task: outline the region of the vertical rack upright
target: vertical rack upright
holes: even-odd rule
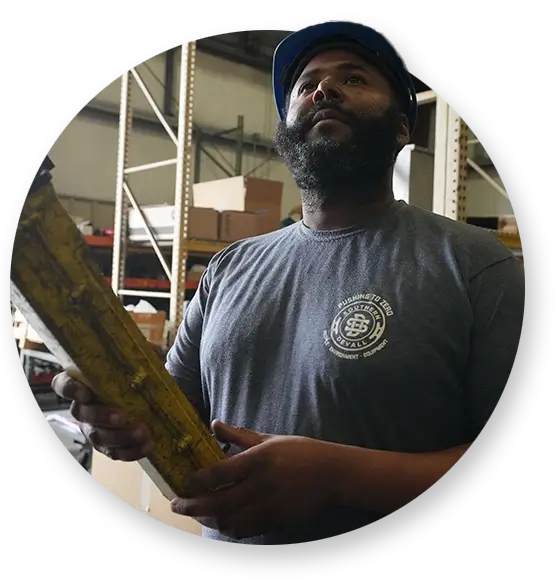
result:
[[[469,167],[476,172],[478,176],[485,180],[497,193],[509,199],[507,191],[490,176],[469,156],[468,145],[472,142],[469,138],[469,128],[462,118],[443,100],[431,91],[418,95],[418,101],[422,103],[429,102],[436,102],[434,164],[433,212],[458,221],[467,221],[467,206],[466,191]],[[519,233],[508,233],[498,230],[496,233],[501,242],[508,246],[522,261],[521,241]]]
[[[467,125],[456,112],[431,89],[417,94],[417,105],[423,105],[435,103],[434,172],[433,199],[432,212],[460,221],[465,221],[467,208],[466,200],[467,166],[475,163],[468,158],[468,149],[469,133]]]
[[[193,186],[192,165],[193,133],[193,110],[196,42],[191,42],[181,46],[181,61],[179,77],[178,135],[174,133],[136,69],[132,69],[123,75],[121,81],[121,90],[116,190],[113,255],[112,266],[112,289],[117,296],[148,296],[170,299],[169,320],[169,342],[173,340],[183,315],[187,253],[188,209]],[[126,180],[128,174],[155,169],[169,165],[176,165],[175,197],[174,201],[175,221],[171,268],[167,263],[154,234]],[[134,79],[157,118],[176,147],[176,157],[134,167],[129,167],[129,146],[132,130],[132,83]],[[170,292],[137,291],[124,288],[128,233],[128,212],[130,205],[135,209],[146,231],[150,242],[170,283]]]

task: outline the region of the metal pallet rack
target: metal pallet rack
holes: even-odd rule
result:
[[[444,101],[438,97],[434,96],[436,105],[434,168],[433,212],[464,222],[466,218],[466,191],[469,130],[467,126],[458,114]]]
[[[160,110],[139,73],[134,68],[124,74],[121,80],[121,92],[114,233],[112,272],[112,289],[119,296],[150,296],[170,299],[169,320],[169,334],[171,340],[175,335],[183,314],[186,268],[188,252],[187,240],[188,220],[188,210],[193,184],[192,174],[193,106],[195,67],[195,41],[181,46],[181,63],[179,77],[179,102],[177,136]],[[168,265],[154,234],[126,180],[126,176],[133,173],[154,169],[169,165],[176,165],[175,194],[174,198],[175,216],[174,236],[172,246],[172,264]],[[140,166],[130,167],[128,161],[129,144],[132,127],[132,111],[131,100],[133,79],[141,90],[157,118],[176,147],[176,158],[158,161]],[[170,283],[170,292],[161,292],[130,290],[124,288],[125,267],[128,241],[128,212],[130,205],[137,212],[144,226],[151,244]]]
[[[470,140],[468,127],[458,114],[443,100],[432,91],[426,91],[418,94],[418,103],[422,105],[435,102],[435,128],[433,212],[443,215],[456,220],[465,221],[467,209],[466,198],[467,170],[471,168],[494,189],[502,196],[509,198],[506,190],[487,174],[468,154],[468,145],[478,140]],[[502,242],[515,251],[521,251],[521,243],[519,235],[500,233],[498,235]]]

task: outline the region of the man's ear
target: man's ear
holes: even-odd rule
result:
[[[398,133],[397,138],[399,150],[403,149],[409,142],[410,138],[409,121],[407,115],[401,113],[400,118],[400,124]]]

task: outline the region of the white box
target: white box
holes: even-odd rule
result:
[[[143,206],[142,211],[146,219],[154,233],[157,241],[163,244],[172,244],[174,232],[174,225],[175,209],[173,205],[164,204],[164,205]],[[149,240],[140,215],[136,210],[130,208],[128,216],[128,224],[129,240],[132,242],[145,242]]]
[[[239,176],[195,184],[193,190],[193,205],[196,207],[213,208],[219,211],[246,211],[246,189],[244,176]]]

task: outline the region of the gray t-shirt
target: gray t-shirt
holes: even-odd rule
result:
[[[397,201],[364,227],[324,232],[311,230],[301,222],[275,232],[233,244],[213,258],[186,313],[176,341],[168,355],[167,368],[187,393],[201,396],[210,418],[266,433],[299,435],[367,448],[418,453],[444,449],[473,441],[484,426],[501,396],[514,362],[520,336],[524,305],[524,268],[491,232],[430,213]],[[382,517],[364,511],[331,507],[311,522],[284,532],[242,541],[255,544],[277,544],[309,541],[353,530]],[[204,534],[216,539],[230,540],[206,528]]]

